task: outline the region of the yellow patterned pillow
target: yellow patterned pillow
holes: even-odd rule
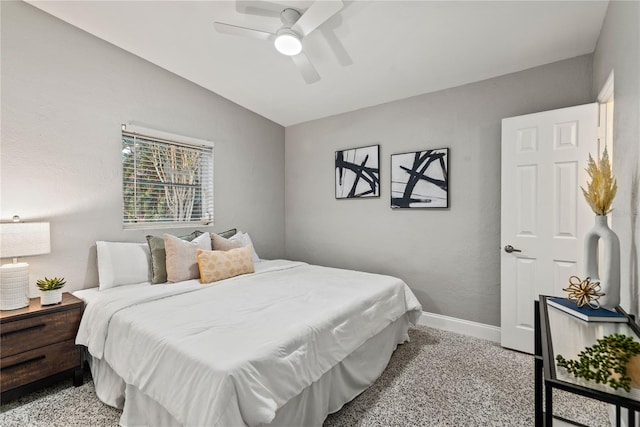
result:
[[[244,274],[255,272],[253,261],[251,244],[243,247],[224,251],[215,251],[197,250],[197,261],[200,273],[200,280],[202,284],[214,282],[224,279]]]

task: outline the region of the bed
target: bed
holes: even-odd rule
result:
[[[198,280],[152,285],[147,282],[103,290],[91,289],[73,292],[87,303],[75,342],[86,347],[98,397],[107,404],[124,409],[119,423],[123,426],[161,425],[192,426],[321,425],[327,415],[338,410],[373,383],[385,368],[396,346],[408,340],[408,327],[419,319],[421,306],[407,285],[398,278],[282,260],[262,261],[255,264],[255,272],[203,285]]]

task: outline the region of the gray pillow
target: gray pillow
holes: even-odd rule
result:
[[[222,237],[226,239],[227,239],[237,234],[237,230],[236,228],[232,228],[232,229],[219,233],[215,233]]]
[[[150,281],[154,284],[163,283],[167,282],[166,257],[165,245],[163,236],[158,236],[148,235],[146,237],[149,247],[151,255],[152,280]],[[191,241],[202,234],[204,233],[200,231],[195,231],[190,234],[185,236],[179,236],[180,239],[187,241]]]

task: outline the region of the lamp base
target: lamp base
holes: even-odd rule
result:
[[[12,264],[6,264],[0,267],[0,310],[13,310],[29,306],[29,265],[26,263],[14,263]]]

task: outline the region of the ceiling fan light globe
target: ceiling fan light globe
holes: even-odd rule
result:
[[[281,54],[289,56],[294,56],[300,53],[302,49],[302,44],[300,39],[295,33],[291,32],[283,32],[278,34],[274,42],[275,47]]]

